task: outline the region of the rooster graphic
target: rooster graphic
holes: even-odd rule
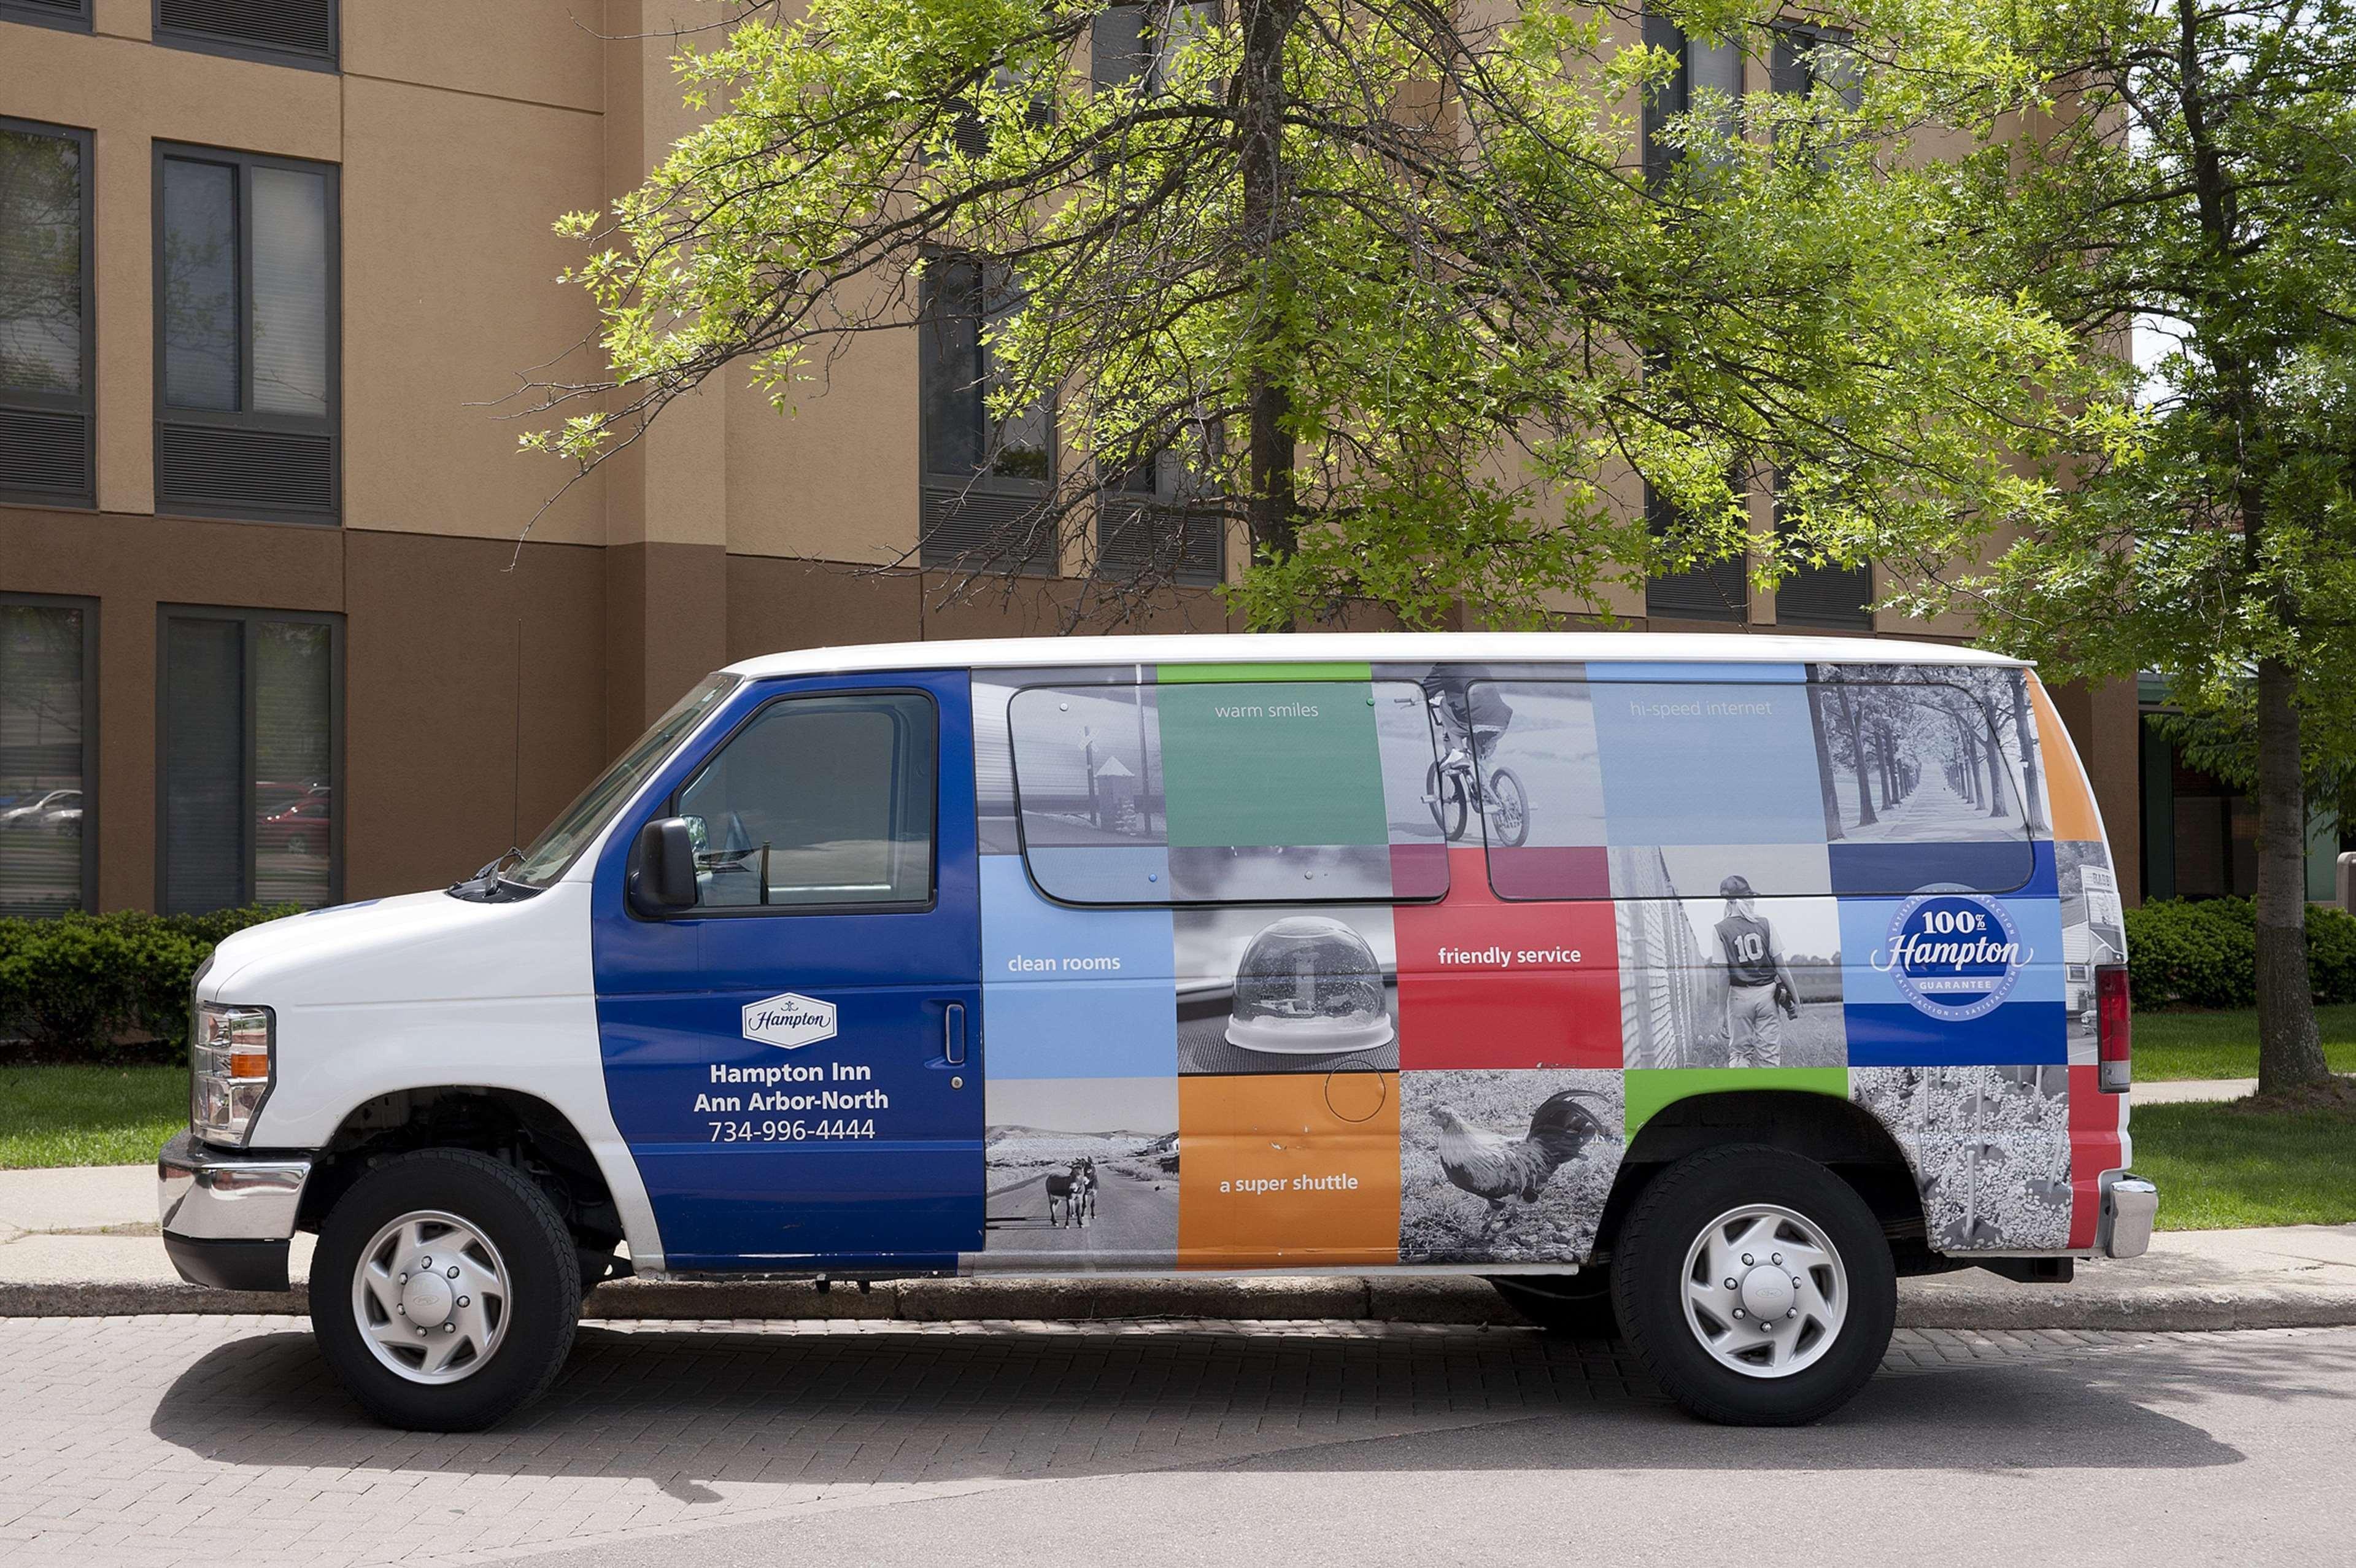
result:
[[[1439,1130],[1438,1155],[1451,1184],[1488,1202],[1492,1228],[1508,1218],[1506,1199],[1516,1197],[1531,1205],[1558,1169],[1579,1157],[1591,1141],[1607,1133],[1603,1125],[1580,1101],[1601,1101],[1607,1097],[1589,1090],[1565,1090],[1549,1096],[1533,1113],[1526,1136],[1516,1138],[1469,1123],[1453,1112],[1443,1108],[1434,1112]]]

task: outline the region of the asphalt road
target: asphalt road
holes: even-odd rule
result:
[[[991,1251],[1020,1253],[1172,1255],[1176,1246],[1178,1185],[1175,1174],[1154,1172],[1150,1178],[1136,1168],[1137,1161],[1099,1160],[1096,1210],[1087,1224],[1049,1224],[1044,1170],[1029,1178],[991,1188],[988,1200],[989,1220],[987,1245]]]
[[[450,1438],[396,1434],[368,1424],[332,1386],[295,1320],[161,1318],[12,1322],[9,1397],[0,1403],[0,1562],[167,1567],[530,1563],[552,1568],[796,1563],[1473,1563],[1798,1562],[1805,1563],[2346,1564],[2356,1552],[2356,1330],[2204,1335],[1905,1332],[1876,1382],[1837,1417],[1802,1432],[1720,1431],[1686,1422],[1621,1355],[1522,1331],[1340,1325],[835,1325],[590,1327],[550,1398],[498,1432]]]

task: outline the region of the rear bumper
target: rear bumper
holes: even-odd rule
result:
[[[302,1195],[313,1165],[306,1155],[223,1150],[206,1145],[184,1131],[165,1145],[157,1159],[158,1212],[166,1251],[182,1278],[194,1283],[234,1290],[281,1291],[288,1290],[287,1256]]]
[[[2116,1260],[2141,1256],[2147,1251],[2158,1208],[2158,1192],[2154,1184],[2126,1172],[2107,1173],[2102,1179],[2102,1216],[2097,1243],[2104,1255]]]

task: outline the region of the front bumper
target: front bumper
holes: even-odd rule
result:
[[[2155,1184],[2124,1172],[2106,1174],[2102,1180],[2102,1210],[2098,1240],[2104,1255],[2116,1260],[2142,1256],[2147,1250],[2158,1208],[2158,1193]]]
[[[157,1160],[158,1209],[166,1251],[184,1281],[223,1289],[283,1292],[288,1290],[287,1259],[300,1200],[313,1165],[304,1155],[258,1154],[213,1148],[183,1131],[164,1146]]]

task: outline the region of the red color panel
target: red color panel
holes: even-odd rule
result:
[[[1452,849],[1450,897],[1438,905],[1396,907],[1393,915],[1398,950],[1401,1067],[1405,1070],[1455,1069],[1618,1068],[1622,1064],[1619,977],[1612,907],[1608,900],[1544,904],[1500,902],[1490,891],[1483,873],[1481,849]]]
[[[2072,1198],[2069,1246],[2073,1249],[2091,1248],[2095,1242],[2100,1213],[2100,1176],[2123,1167],[2125,1155],[2121,1124],[2127,1095],[2104,1093],[2100,1087],[2098,1066],[2072,1066],[2068,1069]]]
[[[1535,900],[1565,899],[1610,899],[1612,893],[1608,851],[1601,846],[1527,846],[1513,848],[1499,846],[1489,849],[1484,881],[1502,898]],[[1458,877],[1466,874],[1460,866]]]

